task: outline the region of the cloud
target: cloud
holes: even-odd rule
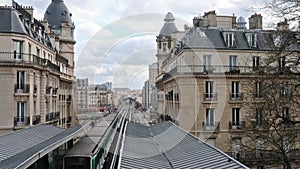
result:
[[[254,13],[244,10],[247,8],[260,6],[263,0],[213,0],[209,1],[189,0],[182,2],[175,2],[172,0],[154,0],[148,1],[126,0],[112,0],[108,1],[100,0],[64,0],[72,15],[72,19],[76,26],[75,33],[75,39],[77,42],[75,48],[75,56],[76,60],[75,75],[80,78],[89,77],[91,82],[100,83],[100,82],[111,81],[119,85],[135,86],[142,85],[147,77],[148,65],[153,63],[156,59],[155,55],[156,49],[155,35],[157,35],[164,23],[163,19],[166,13],[170,11],[175,15],[177,28],[183,31],[183,25],[187,23],[191,24],[194,16],[203,15],[205,11],[216,10],[218,15],[232,15],[234,12],[236,16],[243,16],[247,18]],[[50,0],[15,0],[20,4],[35,7],[34,16],[41,20],[47,7],[51,2]],[[3,3],[8,0],[0,0],[0,4]]]

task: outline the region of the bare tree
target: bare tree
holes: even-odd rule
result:
[[[292,169],[292,163],[300,159],[299,153],[300,145],[299,138],[300,140],[300,66],[299,68],[300,51],[299,44],[296,37],[297,32],[286,30],[281,31],[272,31],[266,34],[265,38],[270,40],[269,47],[270,50],[263,59],[259,67],[255,68],[250,84],[246,89],[245,103],[243,106],[245,110],[246,127],[243,134],[243,143],[242,147],[243,151],[238,155],[241,157],[246,157],[250,154],[257,161],[264,159],[264,165],[283,164],[288,169]]]

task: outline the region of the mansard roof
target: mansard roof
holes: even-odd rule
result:
[[[191,29],[181,40],[179,45],[175,49],[177,52],[184,48],[197,49],[201,49],[201,48],[205,49],[228,50],[249,50],[264,51],[277,50],[274,41],[275,36],[279,36],[284,35],[284,33],[275,31],[265,30],[258,30],[236,29],[231,29],[213,28],[201,27],[197,27]],[[224,33],[232,33],[234,38],[234,47],[227,47],[225,40]],[[256,42],[257,44],[255,48],[250,45],[246,35],[256,34]],[[293,50],[300,51],[299,44],[296,43],[288,47],[289,50]],[[289,38],[296,38],[296,34],[292,33]]]
[[[168,12],[165,17],[164,21],[165,21],[164,25],[161,30],[159,34],[160,35],[169,36],[173,33],[178,32],[178,30],[174,22],[175,19],[172,13],[170,12]]]
[[[43,45],[46,46],[52,50],[54,50],[54,46],[50,40],[50,36],[44,31],[44,27],[43,26],[40,22],[35,19],[31,20],[31,18],[26,18],[22,13],[18,12],[16,8],[10,7],[1,7],[0,10],[0,18],[1,16],[0,25],[0,33],[6,33],[19,34],[26,35],[36,40]]]

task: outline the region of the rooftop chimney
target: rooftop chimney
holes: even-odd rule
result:
[[[288,30],[289,29],[289,25],[287,19],[285,18],[283,22],[281,22],[277,23],[277,30],[281,31],[284,30]]]
[[[250,17],[249,20],[249,29],[262,29],[263,25],[262,27],[262,18],[261,14],[256,14],[256,13]]]

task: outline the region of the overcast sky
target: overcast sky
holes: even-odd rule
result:
[[[72,19],[76,26],[75,33],[75,39],[77,42],[75,48],[76,56],[76,77],[81,78],[89,77],[89,83],[102,83],[108,81],[113,81],[113,87],[126,87],[138,89],[142,88],[144,82],[148,77],[148,66],[156,61],[155,55],[156,49],[155,37],[159,32],[164,23],[163,19],[165,15],[169,11],[173,13],[176,19],[176,25],[179,30],[183,30],[183,24],[192,22],[193,17],[201,15],[210,10],[216,10],[217,15],[233,15],[245,17],[247,22],[249,16],[254,13],[244,10],[252,7],[259,8],[262,4],[261,0],[186,0],[182,1],[166,0],[151,0],[147,1],[137,0],[65,0],[65,3],[72,14]],[[33,6],[35,10],[34,14],[36,19],[42,19],[45,11],[51,0],[15,0],[20,4]],[[11,0],[0,0],[0,4],[6,3]],[[255,12],[261,13],[259,10]]]

